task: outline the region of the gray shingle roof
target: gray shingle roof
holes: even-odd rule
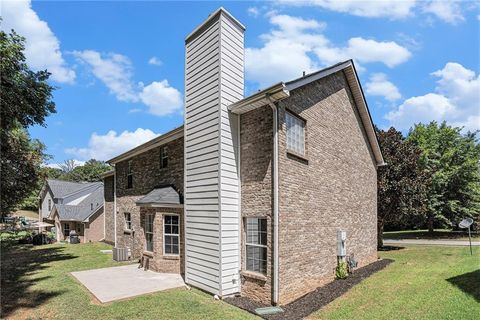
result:
[[[66,196],[79,191],[85,188],[90,188],[102,182],[75,182],[67,181],[52,179],[47,179],[47,183],[51,190],[54,198],[62,198]]]
[[[183,204],[183,200],[180,194],[171,186],[164,186],[166,187],[161,187],[154,189],[142,198],[136,201],[137,206],[152,205],[179,205]]]
[[[92,186],[91,192],[81,196],[86,196],[78,203],[74,205],[64,204],[55,204],[59,215],[59,220],[79,221],[83,221],[90,217],[93,214],[103,207],[103,183],[96,183]]]

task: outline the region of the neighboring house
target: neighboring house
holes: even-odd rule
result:
[[[346,251],[362,266],[377,260],[377,167],[384,163],[364,96],[352,60],[347,61],[288,82],[281,82],[244,99],[244,27],[221,7],[186,38],[185,96],[184,125],[107,161],[114,166],[114,174],[105,177],[105,188],[109,201],[106,225],[112,230],[116,247],[128,247],[133,257],[146,259],[151,270],[184,274],[186,283],[222,297],[238,293],[264,303],[285,304],[334,279],[334,270],[337,264],[338,230],[346,231]]]
[[[41,221],[52,223],[55,226],[57,241],[65,240],[69,240],[70,231],[75,231],[82,242],[98,241],[104,239],[105,235],[103,207],[104,207],[104,187],[102,182],[94,182],[90,183],[82,182],[75,182],[47,179],[40,193],[39,217]]]

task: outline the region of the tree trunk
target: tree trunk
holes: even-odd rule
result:
[[[427,220],[427,224],[429,233],[433,233],[434,231],[434,218],[433,213],[428,213]]]
[[[383,220],[379,220],[378,222],[377,231],[377,245],[378,249],[381,249],[383,246],[383,238],[384,222]]]

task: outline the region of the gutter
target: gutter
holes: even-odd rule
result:
[[[274,255],[273,262],[273,304],[278,306],[279,296],[279,265],[278,222],[279,218],[278,205],[278,140],[278,108],[272,100],[268,94],[266,97],[271,108],[273,112],[273,174],[273,218],[273,251]]]

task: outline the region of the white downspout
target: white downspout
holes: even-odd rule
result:
[[[279,215],[278,208],[278,108],[272,101],[269,95],[266,95],[273,112],[273,174],[273,219],[273,251],[274,255],[273,260],[273,304],[278,306],[279,296],[279,259],[278,226]]]
[[[114,247],[117,248],[117,201],[116,178],[116,166],[114,163],[114,208],[113,212],[114,218]]]

